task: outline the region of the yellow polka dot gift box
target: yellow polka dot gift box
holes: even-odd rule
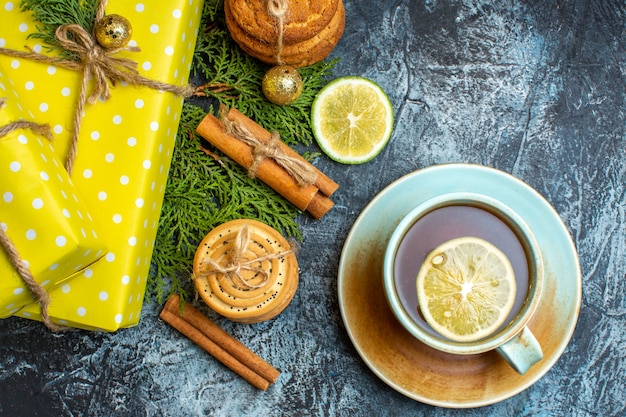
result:
[[[25,120],[50,124],[53,136],[52,145],[57,158],[66,163],[74,142],[76,151],[71,168],[71,180],[99,230],[99,241],[107,248],[103,259],[79,272],[50,293],[49,316],[57,324],[91,330],[114,331],[120,328],[134,326],[139,322],[157,227],[183,101],[183,96],[151,87],[127,82],[107,83],[110,88],[110,98],[86,102],[80,117],[78,140],[73,140],[75,115],[83,78],[82,71],[35,60],[0,54],[0,96],[17,102]],[[135,62],[138,75],[144,79],[180,86],[187,86],[203,2],[202,0],[147,1],[143,0],[110,0],[106,6],[106,15],[116,14],[126,18],[132,26],[132,36],[127,48],[111,55]],[[0,0],[0,49],[50,54],[46,46],[28,35],[37,31],[37,24],[28,12],[20,10],[20,0]],[[17,316],[41,320],[41,311],[38,303],[30,303],[13,314]],[[96,85],[93,74],[87,81],[87,95]],[[49,243],[39,249],[45,251],[52,249]]]
[[[0,127],[5,127],[0,138],[0,235],[13,251],[0,250],[0,318],[9,317],[34,300],[32,294],[23,279],[14,267],[15,263],[22,263],[27,267],[36,282],[48,292],[58,288],[65,282],[102,259],[106,249],[99,238],[99,231],[86,205],[73,185],[66,170],[58,159],[47,136],[33,127],[16,125],[12,123],[23,118],[15,100],[0,99]]]

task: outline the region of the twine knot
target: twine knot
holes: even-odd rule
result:
[[[75,69],[83,71],[85,80],[93,78],[95,85],[87,100],[91,104],[95,103],[98,99],[107,100],[111,97],[109,83],[115,86],[118,81],[126,81],[130,83],[137,83],[136,79],[139,75],[136,69],[137,64],[132,60],[111,56],[115,53],[125,49],[135,52],[141,51],[136,47],[130,47],[107,50],[101,47],[91,34],[78,24],[66,24],[58,27],[54,33],[62,49],[76,53],[82,64]]]
[[[229,256],[223,264],[219,263],[207,258],[203,260],[203,264],[208,266],[209,270],[198,276],[205,279],[208,275],[220,273],[224,275],[234,286],[244,290],[258,289],[264,287],[267,283],[271,274],[261,266],[263,262],[281,258],[293,252],[292,250],[283,251],[251,259],[247,259],[246,255],[248,246],[251,240],[248,227],[245,224],[238,232],[235,239],[232,244],[233,248]],[[257,284],[250,282],[259,275],[262,277],[261,282]],[[253,276],[249,278],[244,277],[244,271],[252,272]]]
[[[65,24],[56,28],[55,35],[62,49],[77,54],[78,60],[52,58],[38,53],[17,51],[0,47],[0,54],[47,63],[75,71],[82,72],[82,82],[73,121],[74,127],[72,139],[65,163],[66,169],[71,176],[72,169],[76,155],[81,123],[86,102],[92,104],[101,99],[107,101],[111,96],[109,83],[114,86],[119,82],[124,82],[131,85],[142,86],[161,91],[171,92],[179,96],[188,97],[194,94],[194,88],[189,84],[180,86],[148,79],[140,75],[136,69],[137,63],[129,59],[111,56],[121,50],[128,50],[134,52],[141,51],[136,47],[131,47],[108,49],[102,48],[95,38],[81,26],[77,24]],[[104,17],[104,10],[107,4],[107,0],[100,0],[95,16],[95,23]],[[92,78],[95,84],[93,91],[87,96],[88,82]]]
[[[270,138],[266,143],[259,140],[247,127],[240,123],[234,122],[226,117],[226,111],[223,107],[221,110],[221,120],[225,127],[225,131],[252,148],[253,162],[248,170],[248,175],[252,178],[256,178],[256,172],[261,163],[267,158],[272,159],[290,175],[296,182],[301,187],[309,186],[317,181],[318,175],[315,169],[303,160],[288,155],[283,151],[281,143],[279,132],[272,132]]]
[[[268,12],[273,16],[277,18],[283,17],[286,13],[288,9],[288,2],[285,0],[268,0]]]

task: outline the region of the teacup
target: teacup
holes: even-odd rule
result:
[[[397,225],[388,242],[383,263],[383,278],[384,290],[391,309],[404,328],[420,341],[431,347],[444,352],[461,355],[474,354],[495,350],[519,373],[523,374],[543,357],[541,346],[527,326],[539,303],[543,284],[543,266],[540,249],[529,227],[512,209],[497,200],[485,195],[466,192],[458,192],[438,196],[428,200],[411,210]],[[455,342],[444,337],[431,328],[421,314],[417,300],[416,279],[421,265],[428,253],[444,241],[463,236],[475,236],[491,242],[505,254],[513,266],[517,289],[515,303],[504,324],[493,333],[480,340],[472,342]]]

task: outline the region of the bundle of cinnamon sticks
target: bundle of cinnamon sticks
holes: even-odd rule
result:
[[[181,311],[180,297],[175,294],[169,298],[160,314],[160,318],[191,340],[258,389],[267,390],[270,385],[276,381],[280,373],[272,366],[213,322],[206,316],[189,304],[185,303]]]
[[[244,131],[247,136],[251,136],[261,146],[271,146],[274,135],[236,109],[232,108],[222,112],[222,120],[210,114],[206,116],[196,129],[199,134],[213,145],[246,169],[254,168],[254,175],[265,183],[301,210],[309,212],[314,218],[319,219],[327,213],[334,205],[330,197],[340,186],[320,171],[282,141],[278,141],[276,151],[281,153],[280,158],[264,157],[260,162],[257,158],[258,150],[255,144],[250,145],[229,127]],[[303,184],[295,174],[289,172],[281,163],[279,159],[288,159],[313,175],[313,179],[308,183]]]

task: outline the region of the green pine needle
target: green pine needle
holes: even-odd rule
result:
[[[242,218],[256,219],[273,227],[290,237],[301,239],[301,233],[296,218],[300,211],[263,183],[249,178],[245,170],[202,139],[194,131],[207,112],[214,114],[220,105],[237,108],[269,131],[278,131],[283,141],[291,145],[308,146],[313,138],[310,123],[311,105],[317,93],[326,83],[336,61],[321,62],[299,70],[303,80],[303,93],[293,105],[281,107],[270,103],[263,95],[261,87],[262,78],[269,67],[246,54],[234,43],[226,28],[223,16],[223,0],[206,0],[194,57],[192,77],[201,81],[204,97],[187,100],[184,105],[163,205],[148,284],[147,299],[155,298],[160,303],[173,293],[178,293],[184,299],[194,292],[191,276],[193,259],[197,247],[204,236],[213,228],[227,221]],[[303,155],[311,161],[320,153],[306,151]],[[209,156],[199,149],[200,145],[210,150],[214,156]]]
[[[301,233],[296,219],[300,211],[260,181],[249,178],[245,170],[195,134],[195,129],[208,112],[214,113],[222,105],[236,108],[269,131],[278,131],[284,143],[305,148],[313,142],[310,117],[311,105],[317,93],[326,83],[337,60],[324,61],[299,70],[303,80],[303,92],[293,105],[283,107],[272,104],[263,97],[261,86],[263,75],[270,67],[245,54],[230,37],[224,21],[223,0],[205,0],[200,30],[194,55],[192,78],[202,84],[200,97],[189,99],[184,104],[163,203],[147,287],[146,297],[149,301],[154,298],[160,303],[173,293],[178,293],[184,299],[194,292],[191,278],[193,257],[200,242],[211,229],[227,221],[242,218],[257,219],[277,229],[287,236],[301,240]],[[55,32],[58,25],[78,23],[91,33],[98,0],[22,0],[19,7],[32,13],[37,31],[29,36],[41,40],[48,50],[53,50],[65,59],[79,59],[70,52],[59,47]],[[319,156],[319,152],[305,150],[303,156],[310,161]],[[213,154],[209,155],[200,149],[200,144]]]
[[[232,39],[228,33],[223,16],[223,1],[207,0],[201,26],[202,30],[198,38],[195,53],[195,63],[192,75],[206,80],[204,94],[229,107],[234,107],[262,125],[267,131],[278,131],[283,141],[290,145],[302,144],[309,145],[313,138],[310,126],[310,109],[313,99],[321,87],[326,84],[326,78],[330,73],[338,60],[322,61],[308,67],[298,69],[303,80],[303,93],[291,106],[277,106],[266,100],[261,89],[261,84],[264,74],[271,66],[261,63],[243,52]]]
[[[257,219],[300,240],[301,235],[295,219],[299,211],[263,183],[249,178],[245,170],[227,157],[215,153],[216,158],[208,155],[199,149],[200,139],[194,130],[207,113],[201,107],[186,103],[183,110],[165,194],[152,262],[152,272],[149,276],[147,298],[154,296],[159,303],[175,292],[186,298],[191,288],[191,268],[195,251],[202,238],[213,228],[227,221],[239,218]]]
[[[29,37],[41,40],[45,45],[48,50],[54,50],[60,54],[63,58],[76,60],[78,58],[75,54],[60,47],[55,32],[58,26],[66,24],[80,24],[86,31],[91,32],[94,22],[96,11],[99,1],[97,0],[22,0],[20,4],[21,10],[31,12],[36,25],[37,32],[30,34]]]

